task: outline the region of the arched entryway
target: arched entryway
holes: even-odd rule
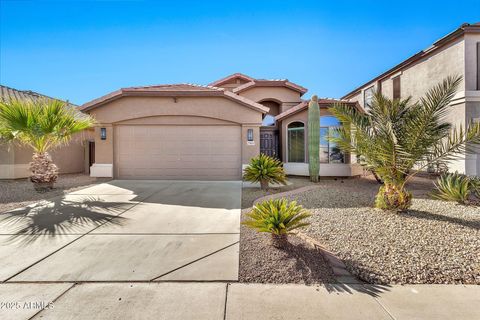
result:
[[[264,100],[259,102],[261,104],[269,108],[270,108],[269,112],[263,116],[262,125],[260,129],[260,152],[272,157],[280,158],[280,154],[279,132],[275,118],[280,112],[281,103],[273,100]]]

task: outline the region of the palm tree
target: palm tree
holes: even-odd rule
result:
[[[406,190],[405,186],[418,172],[439,161],[450,161],[463,157],[466,153],[473,152],[475,147],[480,143],[480,123],[470,123],[465,129],[461,126],[455,128],[446,119],[452,108],[449,104],[453,97],[462,79],[461,77],[448,77],[431,89],[417,102],[413,103],[410,98],[402,100],[398,99],[390,100],[379,93],[375,94],[370,108],[364,113],[350,107],[341,104],[337,104],[330,108],[331,113],[338,118],[342,125],[329,139],[336,144],[345,152],[350,152],[358,155],[363,165],[369,170],[375,172],[384,183],[380,188],[375,200],[375,206],[379,208],[401,210],[407,209],[411,204],[412,194]]]
[[[30,164],[30,169],[32,173],[30,178],[37,190],[42,190],[46,188],[52,188],[58,176],[58,168],[53,162],[48,152],[54,148],[68,143],[74,133],[80,132],[92,126],[94,122],[92,118],[77,111],[66,102],[52,99],[25,100],[9,99],[0,101],[0,139],[6,142],[15,142],[31,147],[34,151],[33,156],[33,160]]]

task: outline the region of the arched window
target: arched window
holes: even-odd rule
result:
[[[344,153],[340,150],[336,144],[328,141],[327,136],[335,134],[334,128],[341,126],[341,124],[338,119],[333,116],[321,116],[320,119],[320,163],[345,163],[345,157]]]
[[[291,122],[287,127],[287,142],[288,146],[287,148],[288,162],[301,162],[301,163],[305,162],[305,125],[301,122]]]

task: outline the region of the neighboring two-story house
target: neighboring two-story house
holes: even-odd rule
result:
[[[410,96],[416,101],[432,87],[442,81],[445,77],[459,75],[464,77],[458,91],[451,103],[452,108],[448,117],[450,122],[455,126],[464,125],[472,121],[480,121],[480,23],[464,24],[454,31],[434,43],[428,48],[417,53],[406,60],[369,81],[342,97],[342,99],[358,103],[367,110],[375,91],[379,91],[388,98],[406,98]],[[480,175],[480,154],[465,155],[465,160],[457,160],[449,163],[449,171],[458,171],[470,175]]]

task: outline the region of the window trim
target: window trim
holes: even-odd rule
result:
[[[306,160],[307,160],[306,151],[307,151],[306,146],[306,141],[305,137],[306,125],[304,121],[298,120],[292,120],[286,124],[286,157],[287,163],[307,163]],[[296,123],[294,122],[298,122],[303,124],[304,138],[304,161],[302,162],[290,162],[289,159],[289,134],[288,136],[289,131],[289,127],[292,123]]]
[[[399,75],[392,78],[392,99],[401,99],[401,76]],[[395,92],[395,81],[397,81],[398,79],[398,97],[396,97]]]

